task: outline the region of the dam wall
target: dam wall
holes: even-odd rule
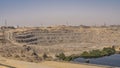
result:
[[[112,45],[115,45],[120,43],[120,27],[89,27],[73,26],[58,26],[54,27],[35,27],[23,28],[19,28],[12,30],[6,31],[7,39],[10,39],[8,40],[13,41],[17,43],[28,45],[51,45],[63,43],[84,43],[82,42],[87,43],[112,43]]]

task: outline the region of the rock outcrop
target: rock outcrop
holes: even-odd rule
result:
[[[34,62],[39,62],[43,59],[37,54],[39,53],[36,53],[36,52],[32,47],[24,45],[25,46],[14,46],[10,45],[8,46],[4,45],[6,46],[1,46],[0,49],[0,55],[7,58],[16,59],[25,61]]]

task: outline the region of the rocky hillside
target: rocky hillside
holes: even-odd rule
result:
[[[56,54],[63,52],[67,55],[75,54],[79,54],[83,52],[83,51],[87,51],[95,49],[101,49],[105,47],[115,46],[119,46],[120,44],[120,27],[90,27],[86,26],[82,27],[78,26],[59,26],[57,27],[53,27],[29,28],[19,28],[7,31],[6,32],[6,39],[10,42],[5,45],[1,45],[0,48],[0,55],[4,57],[9,58],[21,60],[33,62],[39,62],[44,58],[42,58],[44,53],[45,53],[49,56],[53,57],[54,58]],[[3,37],[1,34],[1,38]]]
[[[10,45],[6,44],[8,45],[4,45],[0,46],[0,55],[7,58],[16,59],[25,61],[34,62],[39,62],[42,60],[41,56],[40,58],[37,52],[36,54],[36,51],[32,48],[29,46],[23,45],[25,46],[20,46]]]

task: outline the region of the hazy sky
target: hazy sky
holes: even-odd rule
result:
[[[100,25],[104,24],[104,21],[107,24],[120,24],[120,0],[0,0],[0,25],[3,25],[5,18],[7,21],[8,25],[12,25],[17,26],[15,25],[26,26],[41,26],[42,23],[43,27],[45,25],[66,25],[67,22],[69,26],[70,25],[82,25],[80,24],[87,25]]]

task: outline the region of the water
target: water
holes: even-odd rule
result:
[[[120,67],[120,54],[114,54],[114,55],[102,57],[100,58],[89,59],[90,61],[90,63],[95,64],[105,65],[112,66]],[[72,61],[77,62],[81,62],[85,63],[86,61],[86,59],[82,58],[77,58]]]

